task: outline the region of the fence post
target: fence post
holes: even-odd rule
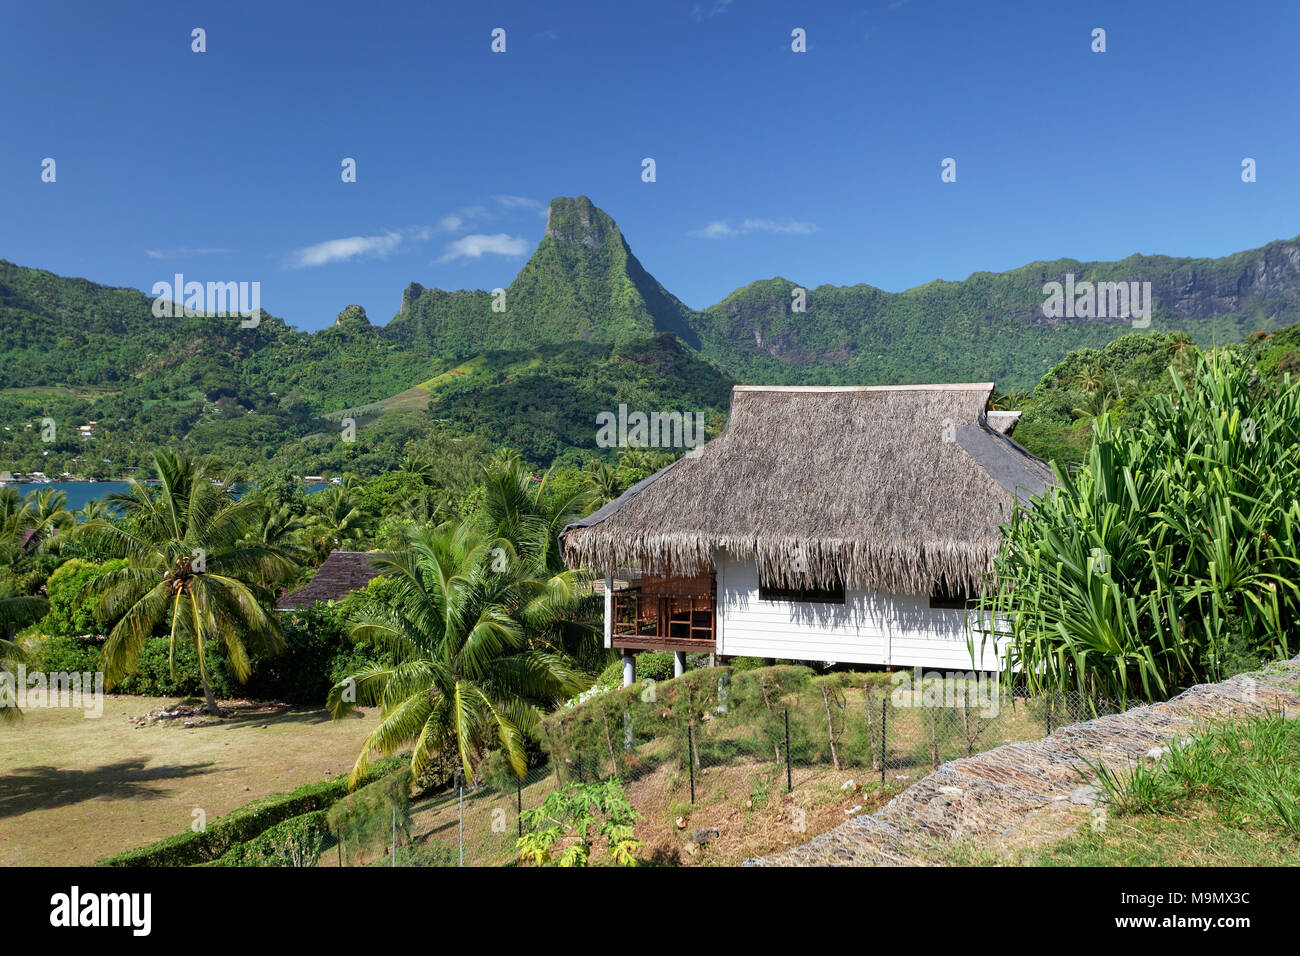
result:
[[[886,738],[887,728],[888,694],[882,700],[880,751],[881,785],[884,786],[886,778]]]
[[[787,706],[784,711],[784,732],[785,752],[787,775],[787,793],[792,792],[792,775],[790,745],[789,722],[789,712]]]
[[[1046,719],[1046,731],[1049,736],[1052,732],[1052,713],[1054,702],[1053,694],[1050,691],[1047,696]]]
[[[582,756],[580,751],[577,756],[576,769],[579,783],[585,783],[582,764]]]
[[[695,801],[694,753],[693,732],[693,725],[688,722],[688,762],[690,785],[691,804],[694,805]]]
[[[459,838],[459,866],[463,867],[464,861],[463,818],[463,793],[464,789],[463,784],[459,787],[459,820],[458,824]]]
[[[522,777],[517,778],[517,810],[518,832],[519,837],[522,838]]]

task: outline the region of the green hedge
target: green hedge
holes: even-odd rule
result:
[[[148,845],[101,860],[97,865],[113,867],[186,866],[214,861],[241,844],[246,844],[277,824],[316,811],[327,810],[348,792],[346,775],[325,781],[309,784],[287,793],[278,794],[235,810],[211,823],[201,832],[187,831]],[[397,769],[404,761],[398,757],[388,757],[372,765],[363,782],[367,782]]]
[[[321,809],[294,817],[272,826],[249,842],[237,844],[216,860],[199,865],[213,867],[250,866],[281,867],[304,867],[315,866],[319,859],[329,833],[329,809]]]

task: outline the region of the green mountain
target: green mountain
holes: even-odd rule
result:
[[[1114,263],[1058,260],[890,293],[866,285],[807,288],[798,312],[799,285],[782,277],[751,283],[704,310],[689,309],[646,272],[613,219],[582,197],[553,199],[539,246],[503,294],[407,287],[393,321],[376,327],[359,306],[348,306],[330,328],[307,334],[264,312],[257,328],[243,328],[237,319],[206,316],[156,318],[146,295],[0,261],[0,469],[42,471],[111,474],[159,445],[181,443],[255,470],[276,466],[376,470],[424,432],[514,445],[538,463],[595,454],[593,415],[623,402],[648,409],[723,412],[731,381],[799,384],[890,383],[992,379],[1004,388],[1030,388],[1072,350],[1101,347],[1133,329],[1121,318],[1050,318],[1043,313],[1044,285],[1050,282],[1151,282],[1153,333],[1184,333],[1201,343],[1242,341],[1252,332],[1300,320],[1300,240],[1285,240],[1216,260],[1134,256]],[[342,417],[358,421],[358,440],[344,447],[336,442]],[[40,440],[45,417],[59,425],[56,442]],[[76,435],[77,425],[97,421],[92,441]]]
[[[699,345],[690,320],[693,313],[644,270],[613,220],[585,197],[554,199],[550,205],[545,233],[534,253],[501,297],[482,292],[428,290],[413,282],[403,293],[401,309],[385,331],[389,338],[424,349],[437,357],[466,357],[476,354],[485,340],[501,344],[505,349],[530,348],[542,342],[583,341],[622,343],[670,331],[691,345]]]
[[[544,238],[504,295],[505,311],[492,311],[493,297],[485,292],[443,292],[412,284],[403,295],[401,310],[383,333],[406,346],[440,357],[464,358],[474,354],[485,339],[513,348],[573,340],[615,343],[669,331],[740,381],[793,384],[896,383],[993,379],[1008,387],[1030,387],[1071,349],[1100,346],[1133,329],[1131,318],[1051,318],[1044,314],[1044,285],[1050,281],[1151,283],[1151,331],[1182,331],[1203,344],[1241,341],[1251,332],[1300,320],[1300,240],[1281,241],[1216,260],[1134,255],[1118,262],[1042,261],[1002,273],[977,273],[960,282],[936,281],[896,294],[865,285],[806,288],[802,312],[794,306],[798,282],[778,277],[749,284],[702,311],[688,308],[645,271],[612,218],[582,197],[553,199]]]
[[[1202,344],[1240,342],[1253,331],[1276,328],[1300,318],[1300,238],[1217,259],[1193,259],[1135,255],[1116,262],[1082,262],[1066,259],[1032,264],[1000,274],[977,273],[960,282],[935,281],[898,294],[864,285],[807,289],[804,313],[792,310],[794,282],[779,278],[752,283],[692,317],[705,353],[741,380],[765,380],[777,383],[906,383],[928,381],[994,380],[1007,387],[1030,387],[1069,350],[1102,345],[1133,329],[1132,320],[1121,318],[1050,318],[1044,314],[1044,284],[1072,282],[1150,282],[1153,308],[1149,328],[1155,332],[1183,331]]]

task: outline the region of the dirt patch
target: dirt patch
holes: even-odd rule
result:
[[[886,800],[877,784],[864,779],[861,772],[818,769],[794,771],[794,791],[786,794],[784,769],[766,763],[744,762],[700,770],[696,778],[696,802],[693,807],[675,802],[672,794],[679,789],[674,778],[680,771],[666,765],[628,785],[629,798],[642,814],[635,831],[645,845],[639,856],[647,862],[663,865],[736,865],[749,856],[780,852],[834,827],[857,814],[871,812]]]
[[[205,705],[182,703],[159,707],[143,715],[129,718],[136,727],[179,724],[185,728],[199,727],[219,723],[224,720],[245,719],[280,713],[291,709],[291,704],[275,701],[256,701],[245,699],[218,701],[219,717],[208,713]]]

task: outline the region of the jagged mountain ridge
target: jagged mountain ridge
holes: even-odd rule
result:
[[[1070,259],[1034,263],[1002,273],[977,273],[957,283],[939,280],[895,294],[864,284],[806,289],[804,312],[791,309],[797,282],[779,277],[751,283],[704,310],[689,309],[643,268],[613,219],[584,196],[551,200],[545,236],[505,293],[506,312],[491,313],[488,293],[430,290],[413,283],[403,295],[401,310],[383,333],[413,347],[450,357],[470,355],[484,335],[513,347],[567,340],[620,342],[667,330],[741,380],[783,383],[899,382],[989,379],[1027,387],[1071,348],[1101,345],[1132,328],[1131,319],[1048,318],[1042,310],[1044,284],[1073,274],[1076,281],[1151,282],[1155,306],[1152,329],[1185,331],[1201,341],[1238,341],[1251,331],[1276,327],[1300,318],[1300,240],[1285,240],[1215,260],[1134,255],[1114,262],[1082,262]]]

